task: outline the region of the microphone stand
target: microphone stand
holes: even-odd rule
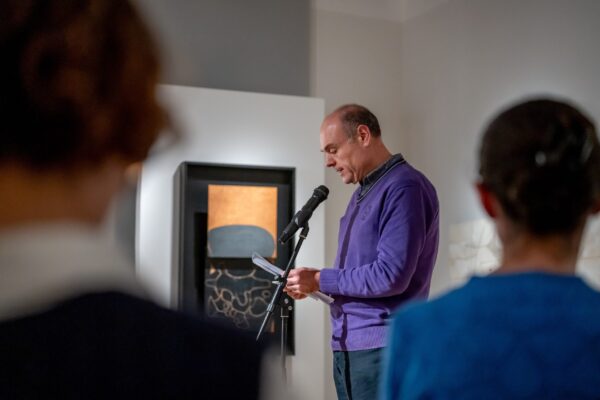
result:
[[[287,380],[286,363],[287,343],[287,327],[289,316],[289,312],[293,309],[287,296],[283,296],[283,301],[281,300],[283,293],[283,289],[287,282],[287,278],[298,253],[302,245],[308,234],[309,230],[308,221],[303,225],[298,242],[293,250],[292,255],[282,276],[276,280],[277,287],[267,308],[267,311],[255,341],[259,340],[273,313],[276,306],[279,305],[281,310],[281,365],[284,382]]]

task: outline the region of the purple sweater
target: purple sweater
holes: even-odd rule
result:
[[[428,296],[431,277],[437,254],[439,233],[439,208],[435,189],[426,177],[403,160],[399,155],[368,176],[376,176],[375,180],[356,190],[340,223],[338,249],[334,268],[322,269],[320,276],[320,290],[336,299],[331,306],[332,350],[352,351],[385,347],[387,323],[392,312],[406,301],[417,298],[423,299]]]

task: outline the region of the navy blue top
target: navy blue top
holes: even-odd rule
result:
[[[471,279],[465,286],[431,302],[407,306],[393,318],[381,389],[380,399],[600,399],[600,294],[589,287],[581,279],[572,276],[537,273],[523,273]]]
[[[183,314],[164,309],[150,302],[116,292],[85,295],[69,300],[45,312],[0,322],[0,398],[109,399],[117,398],[144,399],[152,398],[171,399],[193,398],[200,399],[256,399],[258,395],[260,352],[253,339]]]

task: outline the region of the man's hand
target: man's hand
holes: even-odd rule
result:
[[[291,270],[288,276],[287,284],[284,290],[291,297],[297,300],[305,298],[307,294],[319,290],[319,283],[320,273],[319,269],[300,267]]]
[[[307,295],[297,292],[292,292],[285,288],[282,290],[287,293],[288,297],[289,296],[295,300],[301,300],[307,297]]]

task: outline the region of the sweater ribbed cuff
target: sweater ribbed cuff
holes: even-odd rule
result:
[[[340,271],[336,269],[329,268],[325,268],[320,271],[320,276],[319,283],[320,291],[327,294],[334,295],[340,294],[338,284],[338,275]]]

